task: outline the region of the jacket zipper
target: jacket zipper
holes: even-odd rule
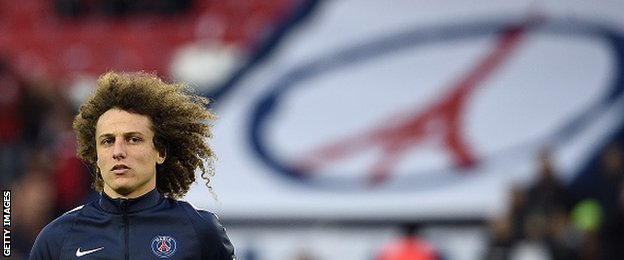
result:
[[[129,226],[127,212],[128,201],[124,200],[121,203],[122,216],[124,227],[124,244],[125,242],[124,249],[125,259],[127,260],[131,259],[129,257]]]

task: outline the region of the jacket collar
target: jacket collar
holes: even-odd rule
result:
[[[121,214],[125,212],[127,213],[131,213],[144,210],[155,206],[159,203],[162,198],[160,194],[157,189],[153,189],[153,190],[139,197],[130,199],[126,199],[120,198],[114,199],[109,196],[103,192],[101,193],[101,197],[98,204],[104,210],[108,212]]]

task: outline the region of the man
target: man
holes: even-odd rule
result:
[[[82,105],[73,123],[78,145],[77,153],[94,171],[94,188],[102,194],[98,200],[77,208],[64,214],[46,226],[39,235],[30,254],[30,259],[73,259],[86,258],[109,259],[149,259],[160,258],[183,259],[234,259],[234,250],[223,228],[214,214],[194,208],[186,202],[175,200],[186,194],[191,183],[195,181],[195,170],[200,169],[208,187],[209,177],[213,175],[212,159],[215,155],[205,140],[211,137],[210,127],[207,123],[217,117],[206,109],[207,99],[195,95],[182,84],[167,84],[154,75],[146,73],[118,73],[110,72],[100,77],[95,91]]]

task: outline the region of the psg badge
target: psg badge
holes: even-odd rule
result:
[[[154,237],[151,242],[151,247],[152,251],[157,257],[162,258],[168,258],[172,256],[176,251],[177,243],[175,239],[173,237],[169,236],[159,236],[161,235]]]

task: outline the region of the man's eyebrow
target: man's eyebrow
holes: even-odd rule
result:
[[[125,136],[141,135],[143,135],[145,134],[139,131],[135,131],[133,132],[127,132],[122,134]]]
[[[139,131],[134,131],[132,132],[126,132],[121,135],[126,136],[130,136],[143,135],[145,134]],[[115,136],[114,134],[110,133],[102,133],[104,134],[100,134],[97,138],[99,139],[107,137],[111,137]]]
[[[113,134],[109,133],[103,133],[105,134],[101,134],[96,138],[101,139],[107,137],[115,136]]]

